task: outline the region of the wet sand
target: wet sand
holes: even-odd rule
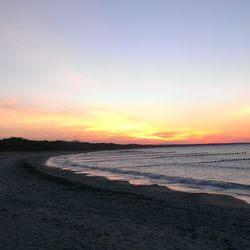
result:
[[[48,157],[59,153],[49,152],[45,153],[0,153],[0,249],[152,249],[250,249],[250,205],[242,201],[229,196],[206,194],[195,194],[173,191],[163,187],[153,186],[134,186],[122,181],[109,181],[103,178],[95,177],[88,177],[70,172],[45,167],[43,163]]]

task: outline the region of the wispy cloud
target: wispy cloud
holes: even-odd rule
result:
[[[10,109],[18,107],[19,98],[17,97],[11,97],[13,98],[9,98],[1,99],[0,102],[0,108],[8,108]]]
[[[72,139],[78,139],[94,141],[100,140],[131,141],[143,142],[184,140],[189,138],[193,135],[187,129],[171,130],[167,132],[163,131],[158,127],[141,119],[108,109],[106,108],[93,106],[70,107],[59,110],[45,109],[31,103],[28,105],[17,98],[12,98],[8,99],[0,100],[0,115],[6,118],[0,125],[1,131],[5,131],[0,136],[6,136],[6,132],[11,128],[13,133],[15,130],[20,132],[20,137],[27,134],[23,129],[30,129],[30,137],[41,137],[41,133],[48,136],[50,138],[54,138],[56,134],[60,138],[59,133],[63,138]]]
[[[163,121],[155,123],[140,116],[129,115],[129,113],[116,111],[108,107],[90,106],[92,105],[64,106],[56,105],[52,107],[39,105],[39,103],[19,97],[0,99],[0,116],[5,118],[0,124],[0,137],[14,136],[21,136],[30,138],[47,139],[59,139],[93,141],[108,141],[130,143],[194,143],[228,141],[235,141],[247,138],[247,126],[242,126],[242,122],[236,124],[237,119],[232,121],[226,120],[219,126],[217,122],[213,128],[213,123],[206,125],[202,124],[198,125],[194,123],[187,127],[179,125],[165,127]],[[250,114],[250,109],[247,107],[241,110],[243,115]]]

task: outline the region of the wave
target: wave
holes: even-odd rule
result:
[[[58,167],[75,171],[90,172],[94,172],[95,175],[98,175],[98,171],[103,173],[107,173],[107,175],[113,174],[121,176],[125,179],[129,181],[134,178],[138,179],[139,178],[145,178],[150,180],[154,184],[177,184],[184,185],[191,188],[209,189],[214,190],[221,191],[230,189],[232,193],[234,191],[238,193],[241,191],[240,193],[250,192],[250,185],[243,184],[232,182],[221,181],[208,179],[198,179],[185,177],[169,176],[161,174],[149,173],[145,172],[135,171],[119,168],[112,168],[103,166],[103,167],[84,165],[77,163],[71,161],[65,158],[63,163],[62,161],[57,162],[56,156],[54,161],[49,164]]]

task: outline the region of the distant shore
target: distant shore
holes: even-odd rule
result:
[[[73,152],[40,152],[35,153],[0,153],[0,207],[1,229],[0,240],[2,249],[250,249],[250,205],[242,201],[226,195],[196,194],[172,191],[164,187],[154,186],[134,186],[122,181],[110,181],[100,177],[89,177],[66,171],[45,167],[44,162],[51,156]]]
[[[16,152],[20,151],[31,152],[35,152],[58,151],[75,151],[79,150],[84,151],[92,151],[107,150],[130,149],[142,148],[173,147],[178,147],[196,146],[219,145],[241,145],[250,144],[250,142],[246,142],[218,143],[192,144],[191,143],[187,144],[179,144],[175,143],[169,144],[120,144],[108,142],[104,143],[95,143],[76,141],[68,141],[58,140],[54,141],[42,140],[30,140],[22,138],[15,137],[0,139],[0,152]]]

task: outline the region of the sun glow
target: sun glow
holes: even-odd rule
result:
[[[166,127],[151,120],[136,117],[107,109],[92,107],[73,108],[68,111],[50,111],[38,108],[33,105],[32,109],[26,108],[21,103],[9,101],[4,101],[0,107],[0,115],[5,117],[5,121],[1,125],[1,136],[4,137],[10,129],[14,135],[22,136],[30,138],[40,138],[76,140],[75,139],[94,141],[109,141],[129,143],[131,142],[142,143],[180,143],[207,142],[212,135],[214,140],[217,134],[222,133],[219,129],[205,128],[204,124],[199,126],[182,127],[178,126],[170,126]],[[162,122],[163,125],[168,122]],[[39,137],[35,136],[39,133]],[[12,121],[16,118],[15,122]]]
[[[150,1],[121,1],[112,1],[108,4],[104,1],[77,1],[73,4],[69,1],[62,1],[59,11],[58,5],[45,1],[0,1],[1,20],[0,25],[0,62],[1,66],[0,97],[0,138],[15,136],[31,139],[57,139],[99,142],[134,143],[198,143],[221,142],[243,142],[250,141],[250,95],[249,52],[250,45],[249,12],[249,1],[232,1],[226,5],[219,1],[190,1],[183,1],[181,5],[178,1],[160,1],[159,5]]]
[[[156,123],[152,120],[144,119],[143,116],[137,117],[131,115],[102,108],[90,107],[86,107],[70,108],[69,110],[51,111],[47,109],[42,109],[33,105],[24,105],[20,100],[14,99],[2,100],[0,104],[0,116],[5,117],[5,121],[1,123],[1,137],[7,135],[9,130],[16,135],[21,136],[25,136],[29,138],[35,138],[39,130],[39,138],[47,137],[53,139],[69,139],[67,140],[77,139],[95,141],[105,141],[151,143],[164,143],[173,142],[180,143],[205,142],[225,140],[229,140],[237,133],[242,139],[247,133],[247,127],[239,120],[239,115],[247,115],[248,108],[240,108],[240,112],[232,113],[228,116],[221,117],[222,126],[215,123],[213,127],[206,119],[203,123],[190,123],[190,127],[174,126],[175,125],[163,126],[169,122],[164,121]],[[238,126],[235,125],[235,117],[238,117]],[[226,114],[231,112],[222,111]]]

